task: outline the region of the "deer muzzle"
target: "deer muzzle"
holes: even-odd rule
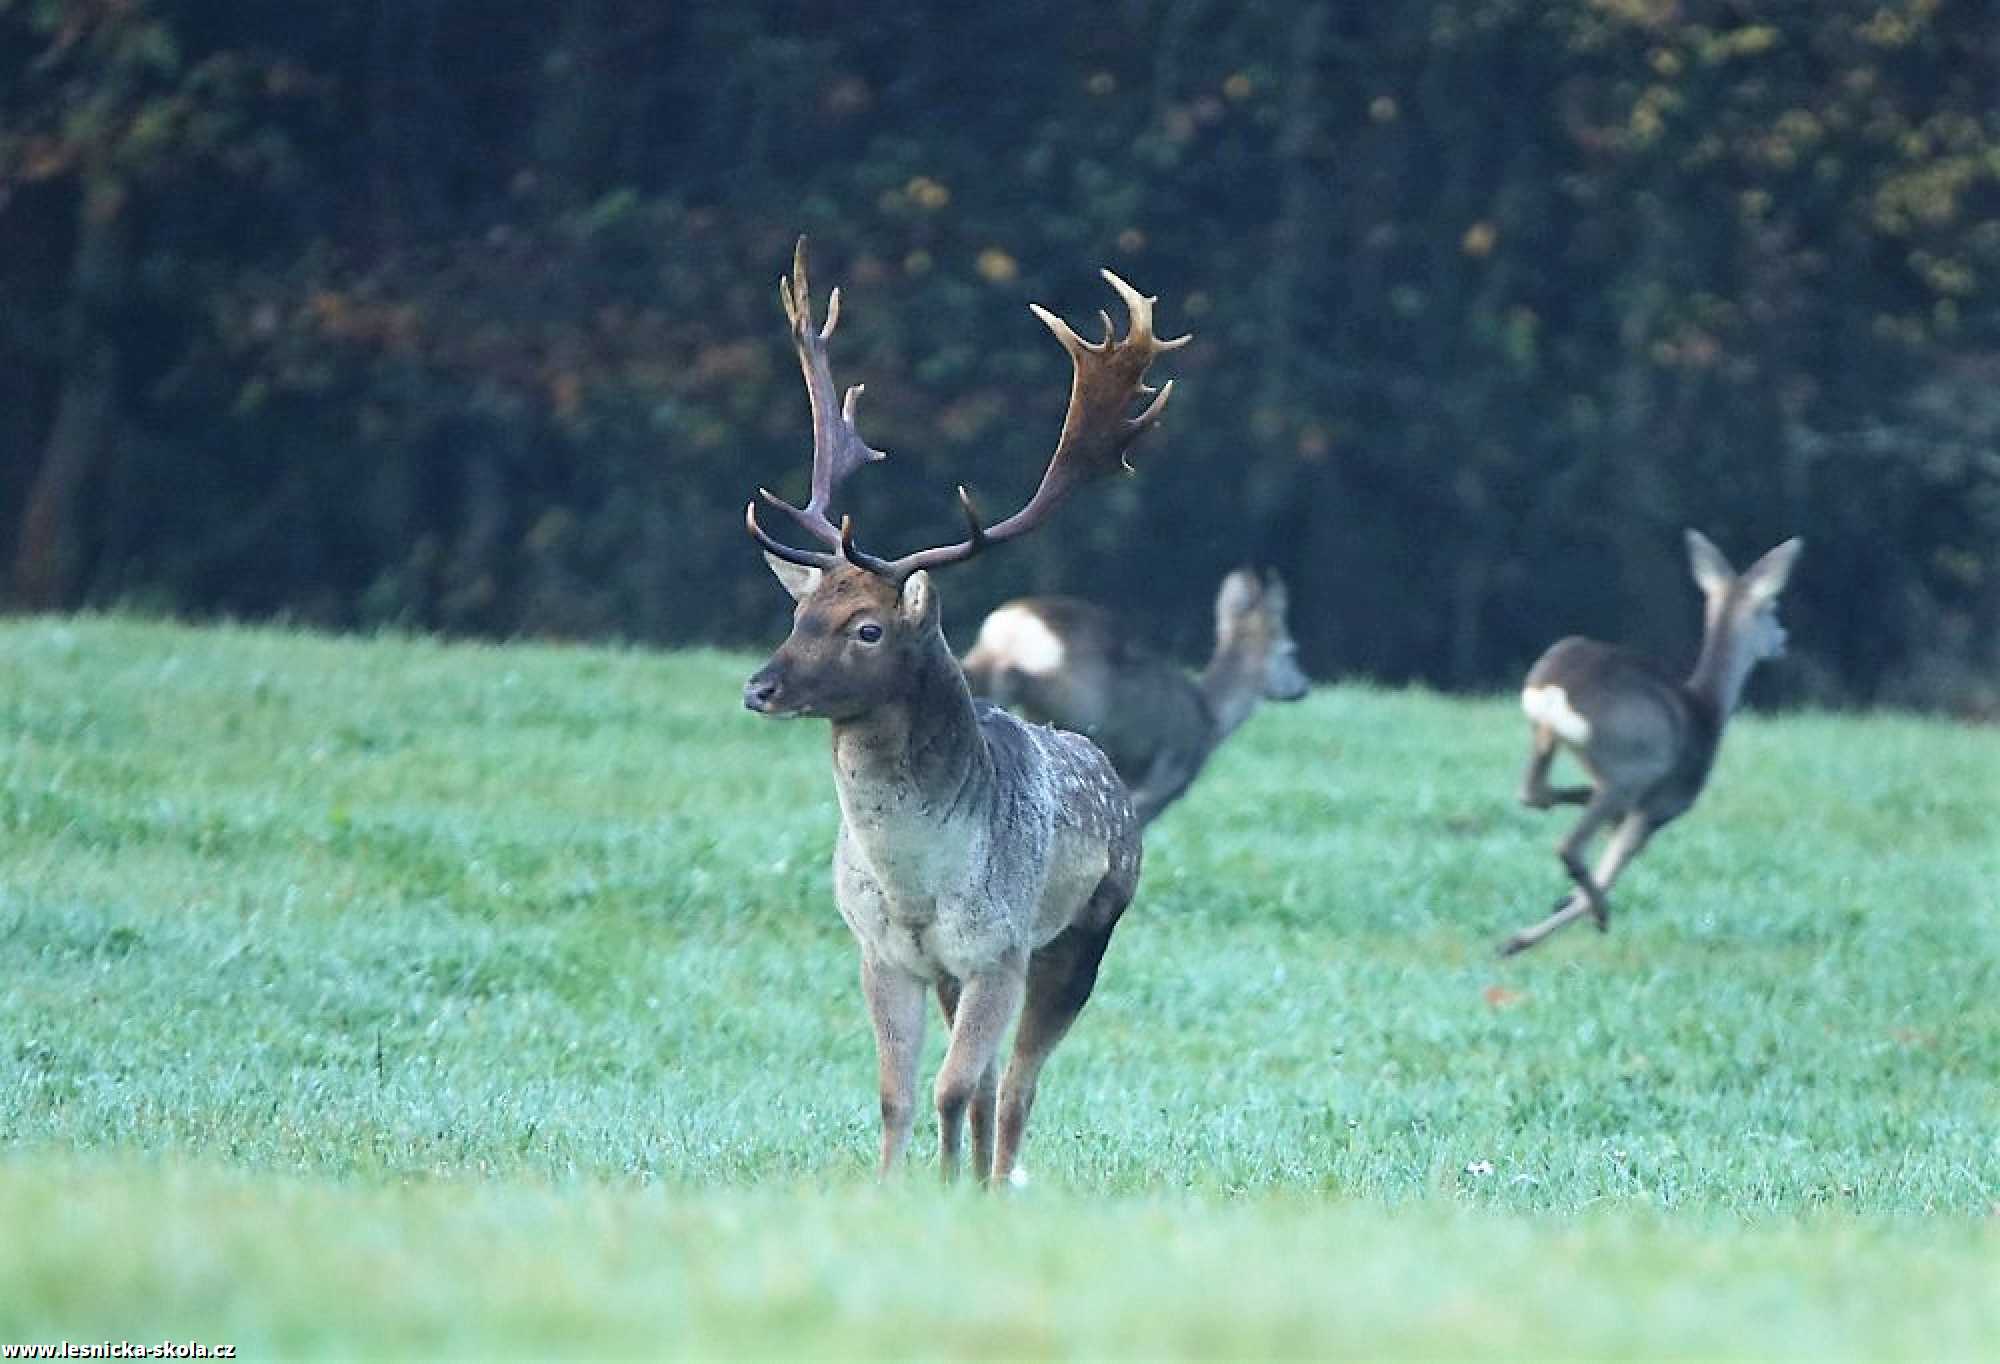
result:
[[[774,660],[760,669],[745,682],[743,694],[745,708],[760,714],[771,715],[783,713],[783,670]]]

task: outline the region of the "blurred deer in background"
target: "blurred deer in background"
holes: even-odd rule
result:
[[[1023,598],[1005,604],[988,615],[962,665],[973,691],[1042,722],[1084,734],[1102,748],[1129,788],[1141,824],[1148,824],[1184,793],[1213,753],[1264,700],[1295,701],[1310,688],[1287,625],[1287,591],[1279,576],[1239,569],[1225,576],[1216,600],[1216,640],[1211,660],[1197,679],[1131,636],[1112,611],[1068,596]]]
[[[1558,846],[1558,854],[1576,887],[1548,918],[1509,937],[1499,951],[1508,956],[1533,946],[1587,912],[1602,930],[1608,930],[1608,894],[1616,878],[1658,829],[1690,809],[1706,783],[1728,719],[1756,663],[1782,654],[1786,636],[1775,609],[1803,543],[1795,537],[1772,549],[1739,577],[1716,546],[1691,528],[1686,537],[1694,577],[1705,598],[1705,632],[1698,660],[1686,682],[1633,651],[1577,636],[1551,646],[1529,671],[1521,701],[1532,727],[1531,753],[1520,793],[1522,802],[1538,810],[1564,803],[1585,805],[1581,819]],[[1589,786],[1553,787],[1548,784],[1549,765],[1562,747],[1571,750],[1592,779]],[[1592,836],[1605,825],[1616,825],[1595,870],[1586,868],[1581,857]]]
[[[1112,930],[1135,891],[1141,863],[1140,827],[1111,763],[1083,737],[1025,724],[993,706],[975,705],[943,634],[931,572],[1036,529],[1079,485],[1125,467],[1125,451],[1156,422],[1172,391],[1169,382],[1137,416],[1126,415],[1155,356],[1184,343],[1154,337],[1151,299],[1103,271],[1130,313],[1129,335],[1089,344],[1049,311],[1030,305],[1071,357],[1074,373],[1062,431],[1038,488],[1020,512],[987,528],[962,486],[958,494],[969,532],[963,541],[884,560],[857,548],[848,517],[835,526],[826,513],[843,479],[881,454],[863,443],[853,423],[859,385],[838,400],[825,348],[839,317],[839,290],[829,297],[825,326],[814,331],[802,238],[781,296],[808,390],[815,435],[809,501],[797,508],[760,488],[761,500],[787,514],[824,547],[808,551],[784,545],[762,530],[753,500],[745,521],[796,606],[791,635],[745,686],[745,705],[759,713],[828,719],[841,821],[833,862],[836,906],[860,945],[862,986],[877,1040],[883,1174],[897,1164],[910,1136],[927,990],[935,989],[951,1036],[935,1085],[943,1175],[953,1179],[960,1164],[962,1123],[969,1110],[975,1174],[1005,1181],[1014,1170],[1042,1067],[1089,997]],[[1018,1014],[1019,1023],[1004,1079],[998,1077],[1000,1039]]]

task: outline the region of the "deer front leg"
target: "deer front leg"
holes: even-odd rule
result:
[[[1585,878],[1584,885],[1592,880],[1600,895],[1594,905],[1582,885],[1559,902],[1557,910],[1541,922],[1514,934],[1500,947],[1500,956],[1510,956],[1533,946],[1588,912],[1595,914],[1599,904],[1607,913],[1596,918],[1601,931],[1608,929],[1608,893],[1623,869],[1645,845],[1656,827],[1643,812],[1635,810],[1627,814],[1602,854],[1591,878]]]
[[[985,1140],[975,1131],[975,1156],[984,1148],[984,1164],[974,1172],[983,1185],[991,1176],[993,1090],[1000,1040],[1019,1010],[1024,991],[1024,963],[1017,956],[962,982],[953,1016],[951,1040],[935,1083],[935,1100],[939,1118],[941,1170],[946,1183],[955,1180],[959,1170],[963,1121],[967,1108],[983,1093]]]
[[[999,1068],[996,1054],[996,1060],[987,1067],[976,1086],[968,1107],[968,1113],[974,1169],[982,1180],[993,1167],[996,1105]],[[938,984],[938,997],[948,1031],[954,1025],[961,986],[955,979],[946,978]]]
[[[1182,795],[1191,784],[1199,768],[1199,762],[1185,754],[1165,750],[1156,756],[1140,779],[1130,790],[1131,803],[1141,825],[1149,825],[1165,808]]]
[[[1558,846],[1559,858],[1588,903],[1589,910],[1602,928],[1608,926],[1608,905],[1603,888],[1599,886],[1582,860],[1582,853],[1598,829],[1613,816],[1613,799],[1607,791],[1599,790],[1590,800],[1576,825]]]
[[[1601,903],[1605,912],[1597,920],[1600,931],[1608,931],[1608,894],[1624,868],[1645,846],[1656,826],[1643,811],[1635,810],[1628,813],[1613,834],[1593,872],[1593,878],[1603,897]]]
[[[925,1020],[924,984],[914,977],[863,952],[861,972],[863,989],[876,1037],[878,1057],[878,1087],[882,1126],[878,1176],[886,1177],[904,1153],[910,1137],[915,1114],[914,1097],[917,1064],[922,1043]]]
[[[1515,933],[1499,947],[1499,956],[1511,956],[1536,945],[1569,923],[1589,912],[1589,903],[1579,891],[1572,894],[1560,909],[1535,925]]]

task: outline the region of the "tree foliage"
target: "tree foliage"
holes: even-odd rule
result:
[[[814,3],[477,5],[460,0],[345,0],[284,8],[232,0],[0,0],[1,511],[23,600],[152,600],[184,609],[486,632],[729,640],[766,638],[783,605],[740,532],[740,505],[757,482],[797,490],[808,450],[804,404],[771,294],[797,231],[814,236],[818,277],[845,287],[838,377],[868,383],[862,428],[893,460],[855,478],[856,524],[885,551],[951,532],[956,481],[998,508],[1030,488],[1059,421],[1066,365],[1024,303],[1088,318],[1103,263],[1163,297],[1162,326],[1193,329],[1166,429],[1139,451],[1140,477],[1071,509],[1061,530],[996,555],[947,593],[959,635],[986,605],[1021,589],[1082,591],[1128,609],[1153,637],[1197,649],[1216,579],[1237,561],[1272,563],[1294,581],[1298,635],[1316,669],[1475,686],[1509,677],[1556,635],[1580,630],[1685,653],[1696,626],[1677,528],[1694,523],[1744,558],[1795,532],[1810,542],[1791,600],[1805,688],[1824,696],[1937,700],[2000,666],[2000,114],[2000,24],[1971,0],[1745,5],[1657,0],[1441,0],[1388,7],[1176,0],[870,15]],[[65,568],[27,531],[75,410],[98,413],[66,509]],[[123,228],[109,275],[83,270],[106,193]]]

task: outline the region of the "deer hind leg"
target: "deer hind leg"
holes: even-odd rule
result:
[[[1552,787],[1548,784],[1548,774],[1559,746],[1555,732],[1547,725],[1536,724],[1531,727],[1531,752],[1528,766],[1524,773],[1519,798],[1523,804],[1536,809],[1546,809],[1557,804],[1585,804],[1591,798],[1592,788],[1586,786]]]
[[[940,1125],[941,1171],[947,1183],[955,1179],[959,1170],[964,1119],[968,1108],[976,1105],[980,1092],[992,1085],[991,1074],[996,1069],[999,1046],[1006,1029],[1020,1009],[1024,991],[1023,971],[1017,960],[963,981],[952,1009],[952,1036],[935,1084],[935,1099]],[[987,1165],[976,1172],[982,1182],[990,1176],[990,1150]],[[979,1120],[975,1115],[974,1152],[979,1155]]]
[[[903,1155],[910,1137],[915,1115],[914,1089],[925,1020],[923,982],[864,953],[861,968],[863,990],[876,1036],[882,1129],[878,1175],[886,1177]]]
[[[1576,884],[1576,889],[1560,899],[1554,912],[1540,922],[1514,934],[1503,943],[1499,950],[1501,956],[1513,955],[1537,944],[1586,913],[1594,915],[1602,927],[1608,923],[1608,904],[1603,891],[1582,862],[1580,854],[1597,831],[1614,813],[1613,797],[1601,789],[1591,799],[1577,824],[1558,846],[1558,855]]]
[[[975,1176],[983,1185],[989,1180],[993,1164],[997,1086],[999,1069],[997,1052],[979,1077],[968,1106],[967,1115],[971,1134],[972,1160]],[[949,978],[939,982],[938,997],[948,1030],[954,1025],[961,988],[958,981]]]
[[[1004,1184],[1014,1172],[1037,1089],[1040,1071],[1088,1000],[1116,921],[1116,916],[1100,927],[1073,925],[1036,952],[1030,960],[1026,997],[1009,1064],[1001,1081],[998,1146],[994,1169],[994,1181]]]

